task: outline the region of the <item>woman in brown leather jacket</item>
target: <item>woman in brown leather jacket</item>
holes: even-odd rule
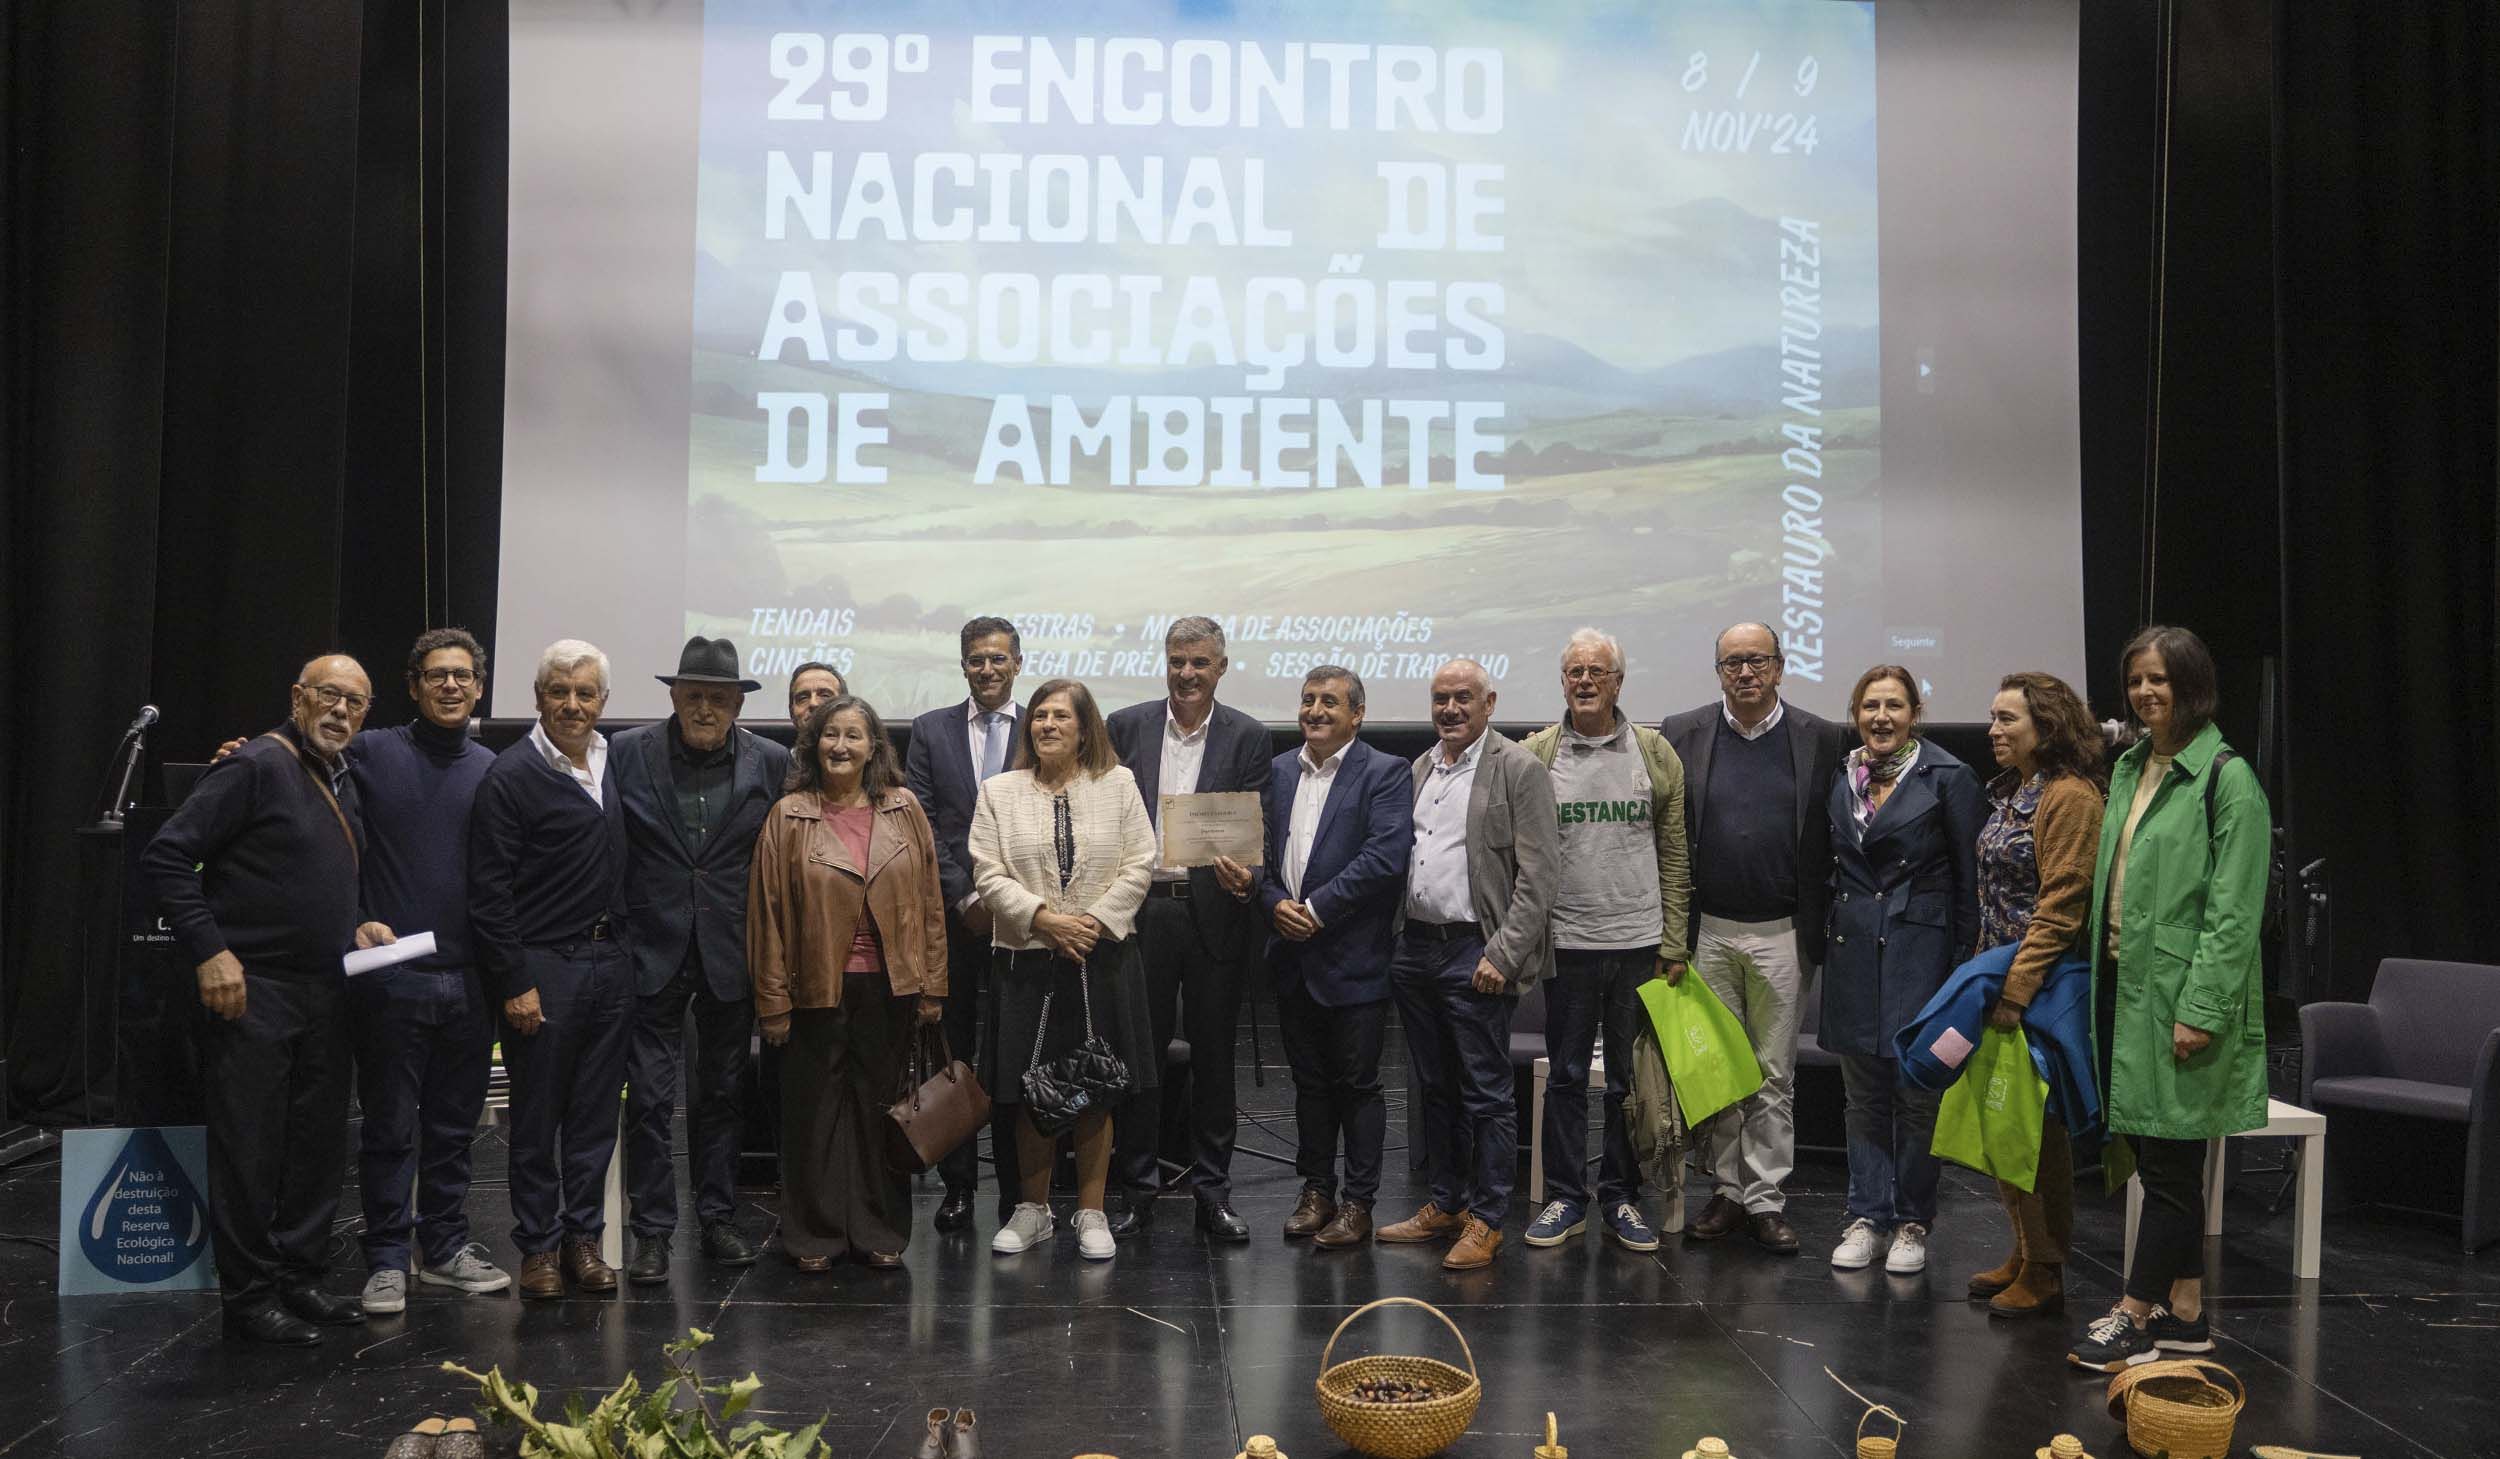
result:
[[[783,1245],[801,1271],[825,1271],[835,1258],[853,1254],[875,1269],[899,1268],[911,1218],[906,1182],[883,1158],[883,1113],[894,1098],[916,1024],[936,1024],[948,989],[945,934],[932,830],[918,801],[904,788],[901,764],[879,716],[867,702],[846,694],[812,711],[797,734],[787,792],[772,808],[758,837],[749,892],[747,951],[757,1016],[765,1039],[782,1046]]]

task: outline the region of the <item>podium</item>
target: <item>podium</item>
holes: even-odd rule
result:
[[[139,862],[147,846],[171,812],[166,806],[132,807],[120,826],[92,825],[74,831],[79,867],[80,900],[76,965],[82,988],[76,1063],[83,1086],[77,1123],[156,1126],[200,1123],[202,1113],[193,1020],[199,1011],[192,969],[169,927],[163,923]]]

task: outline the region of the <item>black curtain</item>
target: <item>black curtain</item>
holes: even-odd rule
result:
[[[391,484],[368,491],[348,474],[364,10],[272,0],[81,0],[9,6],[5,23],[6,263],[5,618],[10,649],[1,688],[11,753],[0,759],[0,874],[1,1005],[12,1115],[51,1120],[97,1116],[75,1056],[113,996],[80,962],[81,929],[72,828],[91,817],[117,734],[143,700],[165,709],[152,743],[158,759],[202,759],[221,738],[274,724],[299,663],[342,642],[342,585],[376,573],[404,544],[351,550],[353,531]]]
[[[2290,765],[2300,854],[2331,858],[2335,906],[2333,983],[2312,996],[2364,997],[2380,957],[2409,956],[2500,962],[2500,929],[2489,909],[2500,875],[2500,756],[2493,734],[2500,646],[2498,400],[2500,393],[2500,28],[2491,5],[2278,5],[2280,290]]]

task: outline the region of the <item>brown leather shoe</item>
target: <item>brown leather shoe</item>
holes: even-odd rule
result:
[[[1981,1298],[1993,1297],[2013,1284],[2021,1274],[2024,1264],[2019,1238],[2015,1250],[1998,1266],[1972,1275],[1968,1282],[1968,1292],[1972,1297]]]
[[[1457,1242],[1444,1257],[1442,1265],[1445,1270],[1471,1270],[1490,1266],[1503,1241],[1503,1234],[1475,1217],[1465,1217],[1461,1234]]]
[[[601,1258],[598,1241],[587,1237],[575,1237],[565,1244],[562,1263],[564,1275],[578,1291],[596,1294],[612,1293],[617,1285],[616,1271]]]
[[[791,1258],[796,1270],[802,1273],[819,1274],[828,1272],[831,1267],[831,1258],[824,1255],[798,1255]]]
[[[1340,1249],[1363,1244],[1371,1240],[1373,1233],[1371,1201],[1346,1200],[1338,1205],[1332,1218],[1313,1238],[1313,1244],[1319,1248]]]
[[[1992,1316],[2015,1317],[2056,1314],[2063,1311],[2062,1267],[2056,1265],[2025,1262],[2017,1279],[1995,1295],[1988,1304]]]
[[[1464,1217],[1441,1210],[1435,1203],[1428,1201],[1410,1219],[1380,1228],[1375,1232],[1375,1239],[1387,1243],[1412,1243],[1436,1240],[1459,1235],[1468,1222]]]
[[[1295,1209],[1284,1224],[1283,1233],[1288,1237],[1312,1236],[1327,1226],[1336,1214],[1336,1205],[1328,1195],[1316,1189],[1305,1187]]]
[[[518,1281],[519,1295],[525,1299],[554,1299],[564,1296],[564,1284],[557,1253],[550,1251],[526,1255],[521,1266]]]
[[[1685,1234],[1694,1239],[1706,1241],[1716,1240],[1734,1233],[1746,1224],[1746,1214],[1741,1204],[1721,1194],[1714,1194],[1699,1217],[1689,1222]]]
[[[1751,1218],[1751,1234],[1756,1243],[1776,1255],[1795,1256],[1799,1249],[1799,1238],[1795,1229],[1781,1211],[1755,1213]]]

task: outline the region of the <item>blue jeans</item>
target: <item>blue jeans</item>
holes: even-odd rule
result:
[[[1864,1055],[1842,1055],[1848,1168],[1847,1214],[1888,1228],[1907,1222],[1934,1224],[1941,1164],[1930,1151],[1941,1094],[1902,1084],[1896,1060]]]
[[[470,1239],[465,1204],[471,1180],[471,1150],[488,1088],[494,1027],[478,982],[469,970],[398,968],[361,976],[348,983],[348,1009],[362,1117],[358,1170],[364,1221],[362,1248],[368,1270],[409,1268],[412,1235],[426,1265],[441,1265]]]
[[[1506,1217],[1518,1158],[1514,1078],[1509,1060],[1509,1031],[1517,1000],[1508,993],[1478,993],[1471,979],[1485,948],[1480,938],[1464,937],[1445,942],[1427,940],[1410,931],[1399,938],[1391,970],[1392,991],[1406,1036],[1414,1097],[1408,1113],[1409,1139],[1424,1146],[1426,1176],[1434,1205],[1449,1214],[1471,1213],[1498,1231]]]
[[[1602,1026],[1605,1056],[1604,1122],[1598,1192],[1604,1207],[1638,1200],[1641,1180],[1625,1121],[1633,1043],[1648,1019],[1636,989],[1656,969],[1658,948],[1654,945],[1637,949],[1593,951],[1556,949],[1554,974],[1545,984],[1545,1038],[1549,1067],[1543,1134],[1548,1197],[1586,1205],[1589,1197],[1585,1160],[1589,1065]]]

